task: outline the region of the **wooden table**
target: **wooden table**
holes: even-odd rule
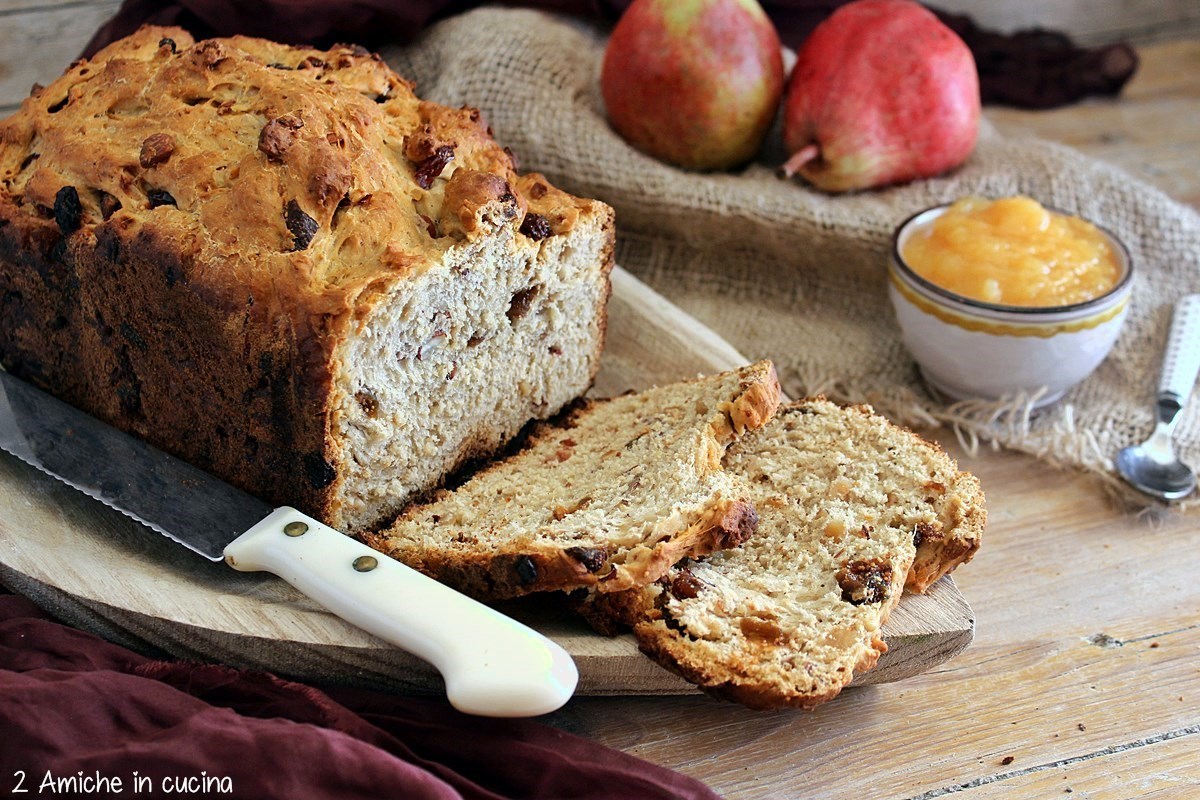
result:
[[[729,798],[930,798],[957,791],[965,798],[1130,797],[1200,798],[1200,516],[1135,517],[1113,509],[1093,480],[1053,469],[1029,457],[1008,453],[963,454],[947,431],[931,432],[981,479],[988,497],[990,520],[982,551],[954,576],[977,614],[976,640],[966,652],[932,673],[886,686],[853,689],[813,713],[758,713],[703,698],[604,698],[575,700],[548,719],[554,724],[701,779]],[[987,116],[1003,132],[1061,140],[1155,182],[1175,197],[1200,207],[1200,41],[1179,41],[1142,48],[1143,67],[1120,100],[1090,102],[1050,113],[992,109]]]
[[[988,452],[970,458],[956,448],[949,433],[932,433],[984,481],[991,518],[982,552],[955,577],[977,613],[976,642],[961,656],[932,672],[895,684],[854,689],[814,712],[759,713],[700,697],[580,698],[546,719],[551,723],[699,778],[729,798],[930,798],[959,791],[968,800],[1062,796],[1200,798],[1200,517],[1137,518],[1111,508],[1092,479],[1058,472],[1026,456]],[[1200,207],[1200,39],[1144,46],[1142,69],[1120,100],[1091,102],[1051,113],[990,109],[988,118],[1006,134],[1028,134],[1063,141],[1156,183],[1177,198]],[[49,80],[75,55],[95,26],[117,8],[116,0],[0,0],[0,113],[8,113],[34,80]],[[1166,3],[1122,2],[1118,23],[1136,30],[1195,30],[1195,15],[1187,1]],[[1108,31],[1106,17],[1078,0],[1052,0],[1038,5],[1038,20],[1091,20],[1096,31]],[[1014,4],[954,1],[945,7],[981,13]]]

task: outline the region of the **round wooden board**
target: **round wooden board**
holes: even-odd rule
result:
[[[420,693],[441,692],[441,680],[432,667],[342,621],[271,575],[239,573],[198,555],[5,454],[0,454],[0,580],[62,619],[135,649],[270,671],[302,680]],[[597,391],[611,393],[742,364],[745,360],[720,339],[623,272],[616,273],[610,315],[610,336]],[[574,658],[580,671],[579,695],[694,693],[694,687],[640,655],[632,636],[601,637],[549,599],[531,598],[501,608],[559,642]],[[857,683],[883,683],[916,674],[957,654],[971,642],[974,621],[969,607],[949,578],[942,581],[925,596],[905,596],[883,630],[890,649],[875,669],[864,674]]]

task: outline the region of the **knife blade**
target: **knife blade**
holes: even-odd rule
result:
[[[524,625],[289,507],[273,507],[209,474],[105,423],[0,370],[0,449],[211,560],[224,561],[239,571],[270,571],[345,620],[433,664],[444,677],[448,700],[462,712],[486,716],[533,716],[560,708],[573,694],[579,676],[571,657],[556,643]]]

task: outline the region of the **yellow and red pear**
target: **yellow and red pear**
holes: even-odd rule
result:
[[[701,170],[729,168],[747,161],[757,153],[778,107],[785,79],[780,44],[773,24],[755,0],[635,0],[620,18],[606,47],[601,78],[602,90],[611,126],[633,146],[652,156],[685,168]]]
[[[881,186],[937,175],[958,166],[970,155],[976,142],[980,109],[978,78],[973,55],[962,40],[927,10],[911,0],[857,0],[838,9],[815,29],[802,46],[788,84],[784,108],[784,143],[791,157],[783,168],[786,175],[798,174],[821,190],[837,192]]]

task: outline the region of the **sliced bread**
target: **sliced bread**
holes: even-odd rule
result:
[[[594,587],[601,593],[626,590],[653,582],[684,556],[698,556],[741,543],[754,529],[756,517],[744,484],[720,469],[725,450],[739,435],[767,423],[779,405],[779,384],[771,362],[761,362],[741,369],[607,400],[584,403],[555,423],[536,425],[521,451],[480,471],[456,489],[440,491],[428,502],[408,508],[391,527],[365,538],[369,544],[459,590],[483,599],[502,599],[539,591]]]
[[[134,434],[270,502],[293,505],[350,534],[376,527],[469,460],[494,455],[532,419],[549,419],[586,390],[595,377],[605,334],[615,231],[611,207],[561,192],[537,173],[521,175],[479,110],[424,102],[380,57],[352,44],[320,50],[243,37],[197,40],[180,28],[146,27],[72,66],[0,123],[0,366],[113,425]]]
[[[653,658],[709,692],[756,708],[793,707],[811,708],[837,695],[856,673],[872,668],[886,647],[878,632],[899,598],[913,564],[919,564],[921,586],[972,556],[979,543],[986,516],[979,484],[935,445],[889,423],[866,406],[843,408],[822,399],[810,399],[784,407],[770,423],[732,445],[723,460],[728,474],[745,482],[760,519],[756,534],[739,548],[680,562],[652,586],[616,594],[591,593],[582,607],[586,617],[604,633],[631,625],[641,648]]]

